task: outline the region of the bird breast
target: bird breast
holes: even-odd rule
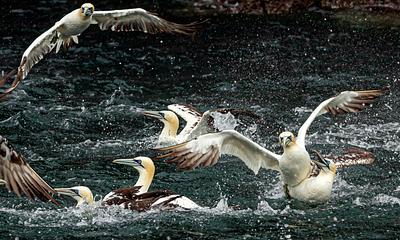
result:
[[[331,195],[332,187],[335,175],[334,173],[328,170],[322,170],[318,176],[312,177],[306,179],[298,185],[294,187],[288,187],[289,193],[291,197],[301,201],[316,203],[324,202],[329,200]]]
[[[282,173],[282,177],[284,182],[290,186],[294,186],[298,184],[308,177],[310,170],[311,166],[310,161],[311,163],[310,157],[307,151],[297,146],[291,146],[286,148],[283,155],[281,160],[279,163],[279,167]]]
[[[60,22],[63,23],[59,30],[60,33],[66,36],[75,36],[80,34],[87,29],[90,25],[91,21],[91,17],[84,17],[80,16],[79,11],[79,9],[76,10],[68,14],[61,19]]]

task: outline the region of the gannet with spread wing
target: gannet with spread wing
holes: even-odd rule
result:
[[[4,138],[0,135],[0,184],[6,186],[8,190],[14,192],[18,196],[24,195],[31,199],[39,199],[43,201],[50,201],[59,206],[59,203],[50,195],[56,192],[29,166],[24,157],[16,152],[10,143]]]
[[[202,166],[210,166],[216,164],[221,154],[226,154],[238,157],[252,170],[257,174],[260,168],[272,169],[280,172],[284,186],[286,195],[292,198],[308,202],[321,202],[326,201],[330,198],[333,182],[336,172],[336,164],[332,161],[326,160],[319,156],[319,161],[312,161],[305,147],[305,139],[307,130],[316,117],[326,113],[330,113],[334,115],[360,111],[375,100],[379,96],[383,94],[383,90],[371,90],[367,91],[346,91],[321,103],[312,113],[300,129],[296,138],[292,132],[284,132],[279,135],[279,141],[284,151],[282,155],[277,154],[268,150],[242,135],[236,131],[232,130],[228,130],[217,133],[206,134],[201,136],[194,140],[177,145],[158,149],[166,153],[157,158],[169,158],[168,163],[176,163],[178,168],[187,169],[192,169]],[[355,164],[358,162],[354,161],[351,163]]]
[[[78,44],[78,36],[82,33],[92,24],[97,24],[101,30],[124,31],[139,31],[152,34],[164,32],[169,33],[185,34],[187,35],[193,33],[196,28],[196,24],[179,24],[165,20],[140,8],[126,9],[122,10],[100,11],[95,11],[94,6],[90,3],[84,3],[80,8],[73,11],[66,15],[49,29],[34,40],[30,46],[25,51],[22,57],[15,80],[13,81],[12,86],[0,94],[0,98],[12,92],[27,75],[33,66],[39,62],[42,58],[56,47],[56,52],[59,52],[61,46],[68,47],[74,43]],[[6,75],[0,82],[0,87],[5,84],[10,75]]]
[[[115,163],[133,166],[139,173],[139,178],[133,187],[123,188],[112,191],[103,198],[102,203],[104,205],[117,205],[127,209],[138,211],[146,211],[152,209],[159,209],[164,210],[176,208],[187,210],[199,208],[201,207],[183,195],[176,194],[169,190],[162,190],[147,192],[152,182],[155,170],[154,162],[149,157],[137,157],[132,159],[119,159],[112,161]],[[93,204],[93,195],[89,188],[82,186],[77,186],[70,188],[56,188],[55,190],[60,194],[71,196],[77,201],[77,207],[84,203]]]
[[[210,110],[202,113],[190,106],[179,104],[172,104],[167,106],[169,110],[161,111],[142,111],[143,115],[155,118],[162,122],[164,126],[158,138],[156,147],[168,146],[188,141],[204,134],[219,131],[213,127],[213,117],[215,113],[227,114],[230,113],[235,116],[246,115],[250,117],[259,119],[260,117],[250,111],[246,110],[225,108]],[[183,129],[178,134],[179,124],[178,114],[186,123]]]

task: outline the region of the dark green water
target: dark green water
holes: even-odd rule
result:
[[[360,25],[342,21],[327,13],[308,13],[292,17],[212,17],[202,32],[192,39],[166,35],[151,36],[135,33],[118,33],[100,32],[94,26],[80,37],[80,44],[64,54],[51,54],[33,69],[28,77],[8,100],[0,103],[0,134],[10,140],[19,151],[25,155],[34,169],[54,187],[86,185],[100,198],[113,189],[135,183],[137,175],[133,169],[110,163],[116,157],[153,156],[153,152],[146,149],[153,146],[161,127],[159,123],[138,114],[137,109],[164,109],[170,103],[190,103],[202,110],[219,107],[250,108],[265,119],[265,123],[247,127],[245,134],[270,149],[280,152],[276,136],[283,130],[297,131],[312,109],[325,99],[341,91],[378,88],[391,84],[391,91],[366,110],[358,114],[336,117],[322,116],[313,124],[308,139],[309,149],[318,149],[325,154],[338,153],[351,146],[364,147],[375,154],[376,162],[372,165],[341,169],[335,182],[331,201],[323,205],[311,206],[289,201],[283,197],[278,177],[275,173],[263,170],[256,176],[236,158],[224,157],[215,167],[186,172],[180,172],[161,162],[156,162],[157,172],[151,189],[170,189],[187,196],[208,209],[194,212],[165,212],[135,213],[117,208],[104,208],[97,206],[86,206],[77,210],[69,199],[60,200],[70,208],[57,208],[51,205],[16,197],[4,189],[0,190],[0,238],[58,238],[175,239],[194,239],[339,238],[398,238],[400,231],[400,201],[399,156],[400,146],[399,100],[400,33],[397,27]],[[17,66],[23,52],[36,37],[69,10],[63,1],[52,12],[44,0],[39,7],[10,12],[8,7],[3,7],[7,13],[1,16],[0,30],[3,34],[0,50],[0,70]],[[170,18],[187,23],[195,19]],[[108,8],[119,8],[115,3]]]

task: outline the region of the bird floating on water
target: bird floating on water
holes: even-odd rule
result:
[[[187,210],[200,208],[201,207],[187,197],[177,194],[176,194],[169,190],[163,190],[148,192],[148,190],[152,182],[155,170],[154,162],[149,157],[137,157],[132,159],[119,159],[112,161],[115,163],[133,166],[139,173],[139,178],[133,187],[123,188],[112,191],[103,198],[102,203],[104,205],[117,205],[127,209],[138,211],[146,211],[152,209],[158,209],[165,210],[177,208]],[[89,188],[82,186],[77,186],[70,188],[56,188],[55,190],[60,194],[71,196],[77,201],[77,207],[84,203],[93,204],[93,195]]]
[[[8,190],[14,192],[18,196],[24,195],[31,199],[39,199],[43,201],[50,201],[58,206],[60,204],[50,195],[56,193],[53,188],[48,185],[30,166],[22,155],[18,154],[14,149],[7,139],[0,136],[0,184],[6,186]]]
[[[323,102],[314,110],[298,132],[297,139],[292,132],[284,132],[279,135],[279,142],[283,148],[283,154],[279,155],[268,150],[242,135],[236,131],[232,130],[228,130],[217,133],[206,134],[201,136],[194,140],[173,146],[157,149],[166,153],[157,158],[168,158],[167,163],[176,163],[178,168],[185,169],[192,169],[203,166],[211,166],[216,164],[221,154],[226,154],[235,156],[241,159],[246,165],[249,168],[257,174],[260,168],[272,169],[280,172],[284,187],[285,192],[288,197],[307,202],[322,202],[326,201],[330,198],[333,182],[336,172],[337,167],[334,162],[323,158],[318,154],[319,161],[312,161],[305,147],[305,139],[307,130],[316,117],[326,113],[330,113],[334,115],[360,111],[377,98],[383,94],[383,90],[369,90],[367,91],[345,91],[334,97],[328,99]],[[352,161],[347,161],[347,165],[352,165],[360,163],[355,159]]]
[[[143,115],[155,118],[162,122],[164,126],[159,136],[156,147],[168,146],[188,141],[204,134],[218,131],[214,126],[214,118],[216,113],[225,114],[231,114],[236,117],[240,115],[245,115],[258,120],[261,118],[251,111],[239,109],[225,108],[210,110],[203,113],[200,112],[191,106],[179,104],[172,104],[167,106],[169,110],[161,111],[142,111]],[[179,125],[179,119],[177,115],[179,115],[186,123],[185,127],[178,133]]]
[[[139,31],[152,34],[165,32],[166,33],[174,33],[188,35],[195,33],[198,23],[180,24],[168,21],[161,18],[140,8],[126,9],[122,10],[100,11],[95,11],[94,6],[90,3],[84,3],[81,7],[67,14],[53,26],[34,40],[30,46],[26,49],[22,57],[18,71],[12,86],[0,94],[0,99],[13,91],[27,75],[31,68],[41,60],[44,56],[52,51],[56,46],[56,53],[58,53],[62,45],[66,49],[74,43],[78,44],[78,36],[82,33],[92,24],[97,24],[101,30],[124,31]],[[14,73],[13,71],[3,77],[0,83],[0,87],[3,86]]]

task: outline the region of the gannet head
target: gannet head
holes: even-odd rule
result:
[[[69,196],[73,198],[77,201],[77,207],[83,204],[83,203],[92,204],[94,201],[93,195],[91,191],[88,187],[82,186],[74,186],[76,187],[66,188],[56,188],[54,189],[58,194],[65,195]]]
[[[178,126],[179,124],[179,120],[175,113],[171,111],[143,111],[142,113],[146,116],[152,117],[157,119],[164,123],[168,123],[175,126],[175,125]]]
[[[80,11],[80,13],[85,16],[88,17],[92,16],[93,12],[94,12],[94,8],[93,4],[89,3],[85,3],[81,6]]]
[[[132,166],[139,172],[139,178],[136,183],[135,186],[141,186],[140,190],[138,191],[141,193],[147,192],[152,182],[155,170],[155,167],[153,162],[150,158],[146,157],[135,157],[137,158],[127,159],[117,159],[113,161],[114,163],[127,165]]]
[[[291,146],[296,143],[296,139],[293,133],[286,131],[287,132],[282,132],[279,136],[279,142],[283,148],[286,148]]]
[[[146,116],[152,117],[157,119],[161,121],[164,125],[168,131],[168,132],[164,134],[167,134],[171,136],[177,135],[176,134],[176,133],[179,127],[179,120],[177,116],[174,112],[170,111],[143,111],[142,113]]]
[[[117,159],[113,161],[114,163],[127,165],[132,166],[137,170],[140,172],[144,171],[154,176],[155,168],[153,161],[150,158],[146,157],[134,157],[136,158],[128,159]]]

